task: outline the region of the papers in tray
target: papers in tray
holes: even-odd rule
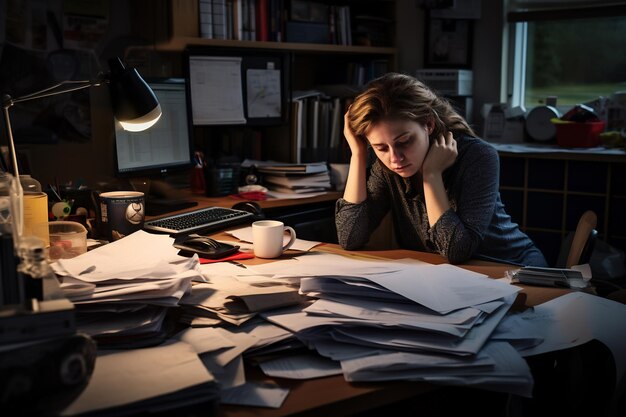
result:
[[[581,270],[553,268],[533,267],[528,266],[512,273],[512,281],[523,284],[545,286],[568,288],[586,288],[590,277],[586,277]]]
[[[273,162],[265,162],[267,163],[257,164],[257,169],[263,173],[287,173],[292,174],[296,173],[307,174],[314,174],[328,171],[328,167],[326,162],[322,162],[301,164],[281,163]]]

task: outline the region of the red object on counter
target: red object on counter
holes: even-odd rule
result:
[[[558,146],[574,148],[581,148],[594,147],[601,144],[599,136],[604,130],[605,126],[605,121],[596,121],[598,122],[574,123],[559,123],[555,124],[556,128],[556,138]]]

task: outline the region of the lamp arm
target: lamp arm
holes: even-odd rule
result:
[[[100,76],[95,80],[73,81],[65,81],[44,89],[17,98],[13,98],[9,95],[5,95],[2,101],[4,117],[10,150],[11,160],[13,166],[15,177],[14,184],[12,188],[12,200],[14,203],[12,210],[14,214],[14,231],[16,248],[23,233],[23,190],[19,178],[19,172],[13,135],[9,112],[10,107],[17,103],[43,98],[101,85],[107,82],[106,77]],[[59,88],[70,85],[72,86],[59,90]]]
[[[99,79],[95,80],[71,81],[65,81],[39,91],[30,94],[15,98],[9,96],[5,96],[4,101],[4,107],[7,108],[17,103],[43,98],[80,90],[94,86],[100,86],[107,81],[103,79]],[[61,90],[55,90],[61,87],[69,85],[74,85],[77,84],[81,84],[77,86],[65,88]]]
[[[12,157],[12,162],[15,175],[19,179],[19,169],[17,163],[13,136],[9,113],[9,108],[18,103],[57,95],[88,88],[94,86],[99,86],[108,81],[103,74],[99,74],[98,78],[94,80],[86,80],[76,81],[72,80],[64,81],[52,86],[20,97],[14,98],[9,95],[3,96],[3,112],[9,139],[10,152]],[[58,89],[65,86],[73,86],[59,90]]]

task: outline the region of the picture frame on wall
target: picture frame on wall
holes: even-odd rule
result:
[[[425,21],[427,21],[425,38],[425,57],[424,62],[426,67],[435,68],[471,68],[472,61],[473,21],[468,19],[448,19],[430,18]]]

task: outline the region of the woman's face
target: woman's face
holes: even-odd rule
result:
[[[402,177],[407,178],[412,176],[420,170],[429,148],[429,134],[432,129],[425,125],[420,123],[408,120],[395,120],[393,121],[382,121],[370,128],[366,136],[376,155],[385,165],[388,168]]]

